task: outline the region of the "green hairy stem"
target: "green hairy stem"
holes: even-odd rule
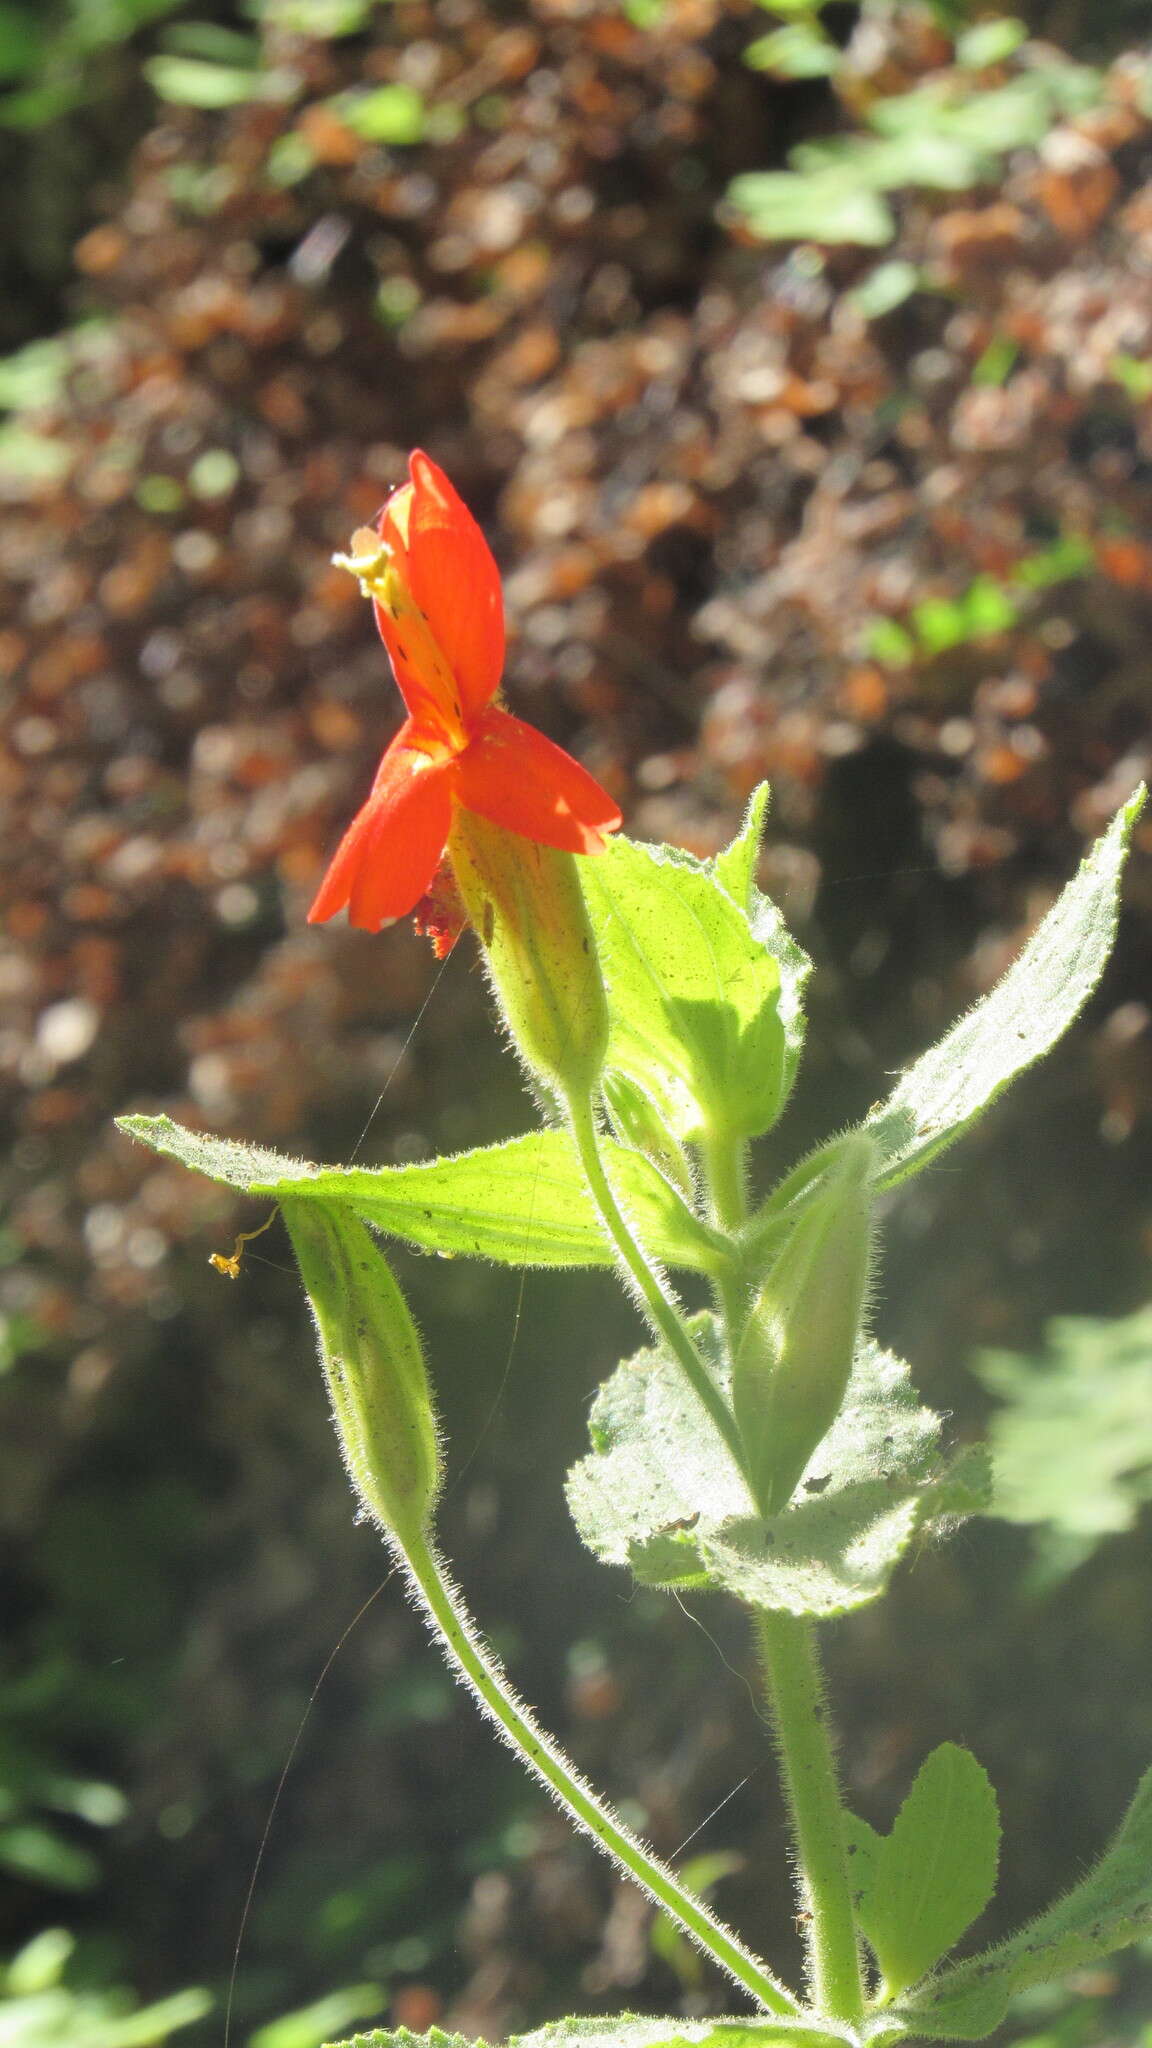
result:
[[[455,1587],[429,1541],[422,1538],[393,1546],[406,1569],[416,1597],[448,1657],[485,1711],[533,1774],[551,1791],[573,1818],[679,1925],[767,2010],[782,2015],[798,2012],[798,2002],[710,1911],[602,1803],[518,1699],[493,1653],[483,1644]]]
[[[594,1116],[589,1102],[573,1099],[569,1104],[572,1130],[589,1189],[610,1238],[654,1328],[677,1359],[736,1462],[742,1467],[743,1453],[734,1417],[713,1381],[663,1285],[631,1231],[612,1190],[601,1159]]]

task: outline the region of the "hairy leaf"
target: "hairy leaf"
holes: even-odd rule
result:
[[[657,2018],[625,2013],[617,2016],[563,2019],[511,2038],[506,2048],[769,2048],[772,2043],[786,2040],[791,2048],[835,2048],[839,2043],[855,2044],[857,2038],[851,2029],[797,2018],[717,2019]],[[485,2048],[485,2044],[434,2028],[424,2035],[401,2028],[393,2030],[377,2029],[356,2035],[336,2048]]]
[[[363,1169],[320,1166],[279,1155],[264,1148],[185,1129],[165,1117],[129,1116],[119,1119],[119,1128],[157,1151],[242,1192],[271,1200],[283,1195],[341,1203],[382,1230],[428,1250],[479,1257],[521,1266],[612,1265],[613,1257],[587,1193],[573,1145],[566,1132],[548,1129],[453,1157],[394,1168]],[[608,1171],[647,1248],[666,1263],[708,1272],[723,1255],[723,1242],[695,1217],[679,1193],[645,1157],[631,1149],[604,1142]]]
[[[607,1065],[630,1078],[655,1101],[678,1139],[693,1140],[712,1132],[751,1137],[769,1128],[779,1114],[785,1091],[785,1038],[779,1011],[781,972],[773,951],[755,935],[747,908],[737,903],[706,864],[672,849],[616,839],[596,861],[585,864],[582,879],[608,991],[611,1021]]]
[[[1096,1866],[1079,1885],[1003,1944],[938,1974],[913,1998],[894,2008],[893,2017],[903,2022],[910,2033],[943,2039],[973,2040],[982,2038],[1000,2024],[1017,1992],[1097,1962],[1152,1931],[1152,1773],[1147,1772],[1116,1835]]]
[[[1131,834],[1146,797],[1142,787],[1117,815],[999,984],[903,1076],[891,1096],[868,1116],[867,1126],[881,1142],[883,1162],[878,1185],[892,1185],[920,1169],[960,1135],[1015,1077],[1047,1052],[1074,1021],[1101,977],[1115,938],[1121,877]]]
[[[858,1354],[844,1410],[811,1459],[789,1507],[765,1520],[756,1515],[745,1482],[674,1360],[659,1348],[643,1351],[612,1374],[593,1407],[590,1424],[593,1450],[568,1476],[568,1502],[582,1540],[606,1562],[628,1566],[642,1582],[660,1586],[722,1586],[755,1607],[828,1617],[876,1599],[918,1529],[942,1516],[964,1516],[982,1505],[986,1476],[980,1452],[966,1452],[950,1465],[939,1454],[940,1419],[918,1404],[901,1363],[868,1343]],[[728,1387],[714,1320],[705,1314],[692,1322],[696,1342],[724,1392]]]
[[[957,1941],[987,1904],[995,1887],[1000,1834],[997,1798],[985,1771],[967,1749],[945,1742],[924,1761],[888,1835],[877,1836],[864,1852],[867,1866],[859,1892],[859,1923],[878,1960],[888,1994],[896,1996],[923,1976]]]

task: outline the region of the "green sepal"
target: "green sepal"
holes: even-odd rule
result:
[[[582,879],[608,993],[610,1024],[607,1065],[630,1078],[656,1105],[671,1132],[681,1141],[751,1137],[771,1128],[787,1094],[787,1043],[780,1011],[781,969],[772,949],[756,932],[750,910],[733,899],[709,865],[681,851],[616,839],[598,859],[584,863]]]
[[[1000,1835],[998,1803],[988,1776],[969,1750],[946,1742],[930,1754],[921,1767],[888,1835],[863,1834],[864,1823],[854,1822],[856,1855],[851,1861],[859,1924],[875,1955],[883,1977],[885,1999],[898,1996],[948,1953],[986,1906],[996,1886]]]
[[[809,1460],[840,1411],[855,1354],[868,1285],[871,1237],[872,1175],[876,1147],[864,1133],[856,1133],[830,1152],[825,1172],[811,1190],[764,1283],[754,1297],[732,1365],[732,1404],[745,1455],[745,1469],[762,1515],[772,1515],[786,1507]]]
[[[891,2017],[902,2024],[908,2034],[942,2040],[977,2040],[992,2032],[1004,2018],[1016,1994],[1034,1985],[1049,1982],[1104,1959],[1152,1932],[1152,1769],[1143,1778],[1121,1826],[1095,1868],[1067,1894],[1005,1942],[930,1978],[919,1992],[891,2009]]]
[[[859,1348],[842,1413],[810,1460],[790,1506],[767,1519],[757,1515],[744,1479],[714,1425],[703,1415],[676,1362],[660,1348],[643,1351],[617,1369],[601,1390],[589,1418],[593,1451],[568,1474],[567,1499],[581,1539],[605,1562],[629,1567],[640,1582],[662,1587],[722,1587],[756,1608],[827,1617],[853,1610],[878,1597],[919,1530],[977,1512],[987,1497],[987,1461],[976,1447],[948,1460],[940,1450],[941,1419],[919,1405],[902,1364],[870,1343]],[[717,1324],[707,1313],[691,1319],[692,1337],[726,1399],[729,1385]]]
[[[339,1206],[284,1197],[282,1212],[316,1321],[320,1355],[337,1431],[350,1479],[368,1517],[406,1542],[422,1534],[430,1520],[440,1483],[439,1443],[422,1347],[408,1308],[383,1256],[364,1224]]]
[[[574,1146],[566,1130],[549,1129],[452,1157],[393,1168],[363,1169],[315,1165],[256,1146],[185,1129],[164,1116],[135,1115],[118,1118],[118,1128],[155,1151],[248,1195],[279,1200],[285,1196],[339,1203],[382,1230],[431,1252],[484,1258],[520,1266],[611,1266],[616,1262],[586,1188]],[[652,1255],[672,1266],[713,1273],[727,1257],[726,1241],[696,1217],[675,1188],[641,1153],[604,1141],[604,1153],[611,1178]]]
[[[603,1064],[609,1021],[600,966],[575,854],[521,837],[458,804],[447,847],[456,884],[480,941],[489,978],[514,1045],[529,1069],[559,1101],[588,1098],[596,1087]],[[594,866],[607,855],[583,856],[583,866]]]
[[[877,1139],[880,1150],[879,1188],[891,1186],[920,1169],[960,1136],[1018,1075],[1048,1051],[1072,1024],[1100,980],[1114,942],[1118,920],[1120,883],[1132,834],[1147,794],[1142,785],[1116,816],[1002,980],[902,1077],[890,1097],[870,1113],[865,1126]]]

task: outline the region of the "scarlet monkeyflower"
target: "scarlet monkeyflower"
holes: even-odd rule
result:
[[[577,853],[599,853],[621,821],[619,810],[595,779],[565,751],[503,708],[498,699],[506,639],[498,569],[478,525],[443,472],[424,452],[411,453],[408,481],[389,496],[376,527],[354,535],[352,556],[335,558],[357,575],[369,597],[408,715],[382,757],[369,798],[349,825],[309,911],[309,922],[324,921],[346,906],[351,924],[373,932],[413,911],[434,891],[429,927],[443,935],[444,856],[457,806],[540,845]]]

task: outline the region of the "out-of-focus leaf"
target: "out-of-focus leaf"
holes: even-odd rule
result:
[[[332,104],[347,127],[367,141],[395,146],[409,146],[421,142],[426,135],[427,109],[423,95],[414,88],[401,82],[393,82],[367,92],[344,95]]]
[[[882,318],[902,305],[919,287],[920,273],[916,266],[905,258],[894,258],[879,264],[849,295],[854,306],[869,320]]]
[[[359,2019],[369,2017],[378,2012],[385,2002],[386,1993],[380,1984],[368,1982],[340,1988],[305,2007],[280,2017],[260,2027],[248,2037],[247,2048],[321,2048],[338,2030]]]
[[[801,20],[784,26],[754,41],[745,51],[744,60],[751,68],[766,71],[782,78],[812,78],[833,76],[842,61],[842,53],[814,20]]]
[[[1132,1528],[1142,1507],[1152,1499],[1152,1306],[1120,1319],[1061,1318],[1047,1324],[1045,1353],[1035,1358],[1004,1351],[984,1351],[973,1363],[978,1377],[1002,1404],[988,1424],[993,1466],[992,1514],[1014,1523],[1041,1526],[1064,1542],[1052,1547],[1051,1563],[1067,1568],[1085,1558],[1105,1536]]]
[[[805,174],[790,171],[745,173],[734,179],[728,189],[727,200],[743,216],[749,229],[764,240],[852,243],[867,247],[886,245],[895,234],[895,220],[884,199],[838,168]]]
[[[0,1828],[0,1867],[36,1883],[64,1891],[89,1891],[99,1880],[99,1865],[87,1850],[68,1840],[41,1823],[27,1821]]]
[[[958,64],[973,70],[988,68],[1004,61],[1027,39],[1029,31],[1026,23],[1012,16],[1001,16],[973,24],[957,38],[955,49]]]

